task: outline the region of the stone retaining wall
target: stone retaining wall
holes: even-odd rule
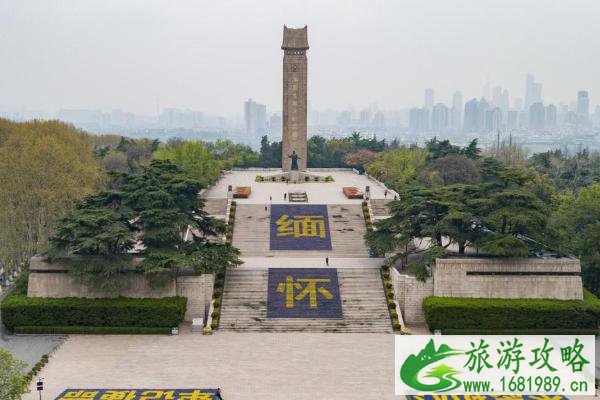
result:
[[[391,275],[395,295],[406,324],[425,322],[422,306],[423,299],[429,296],[453,297],[488,298],[540,298],[566,300],[583,300],[582,280],[580,275],[581,269],[579,260],[570,258],[550,258],[546,259],[536,258],[521,259],[499,258],[448,258],[437,259],[432,271],[432,277],[425,282],[421,282],[411,275],[403,274],[392,268]]]
[[[143,258],[134,258],[130,264],[131,272],[123,274],[123,279],[127,280],[126,288],[116,293],[105,293],[90,290],[80,279],[68,273],[70,262],[85,259],[81,257],[70,257],[51,264],[40,257],[32,257],[30,261],[30,272],[28,284],[28,297],[62,298],[67,297],[94,298],[119,297],[140,298],[158,298],[179,296],[188,298],[185,320],[190,321],[194,318],[204,318],[205,307],[210,303],[213,294],[214,274],[205,274],[197,276],[179,276],[162,286],[157,288],[151,287],[146,278],[142,274],[134,273],[135,265],[140,262]]]
[[[545,298],[565,300],[582,300],[583,296],[580,261],[576,259],[568,258],[550,258],[546,259],[536,258],[517,259],[505,258],[449,258],[445,259],[437,259],[433,269],[434,295],[444,297],[499,298]]]
[[[398,301],[403,318],[405,323],[410,324],[420,324],[425,322],[424,311],[423,313],[422,303],[425,298],[433,295],[434,290],[433,279],[429,278],[426,282],[419,281],[415,277],[399,273],[396,269],[392,268],[390,273],[396,299]]]

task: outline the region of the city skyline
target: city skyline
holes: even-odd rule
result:
[[[10,2],[2,0],[0,4],[0,36],[7,39],[0,42],[0,55],[4,61],[0,76],[0,106],[54,112],[63,108],[110,109],[118,107],[138,114],[151,115],[164,108],[187,108],[220,115],[241,115],[241,102],[250,97],[274,110],[280,109],[281,72],[277,67],[281,59],[278,49],[281,26],[309,26],[314,42],[311,49],[308,96],[315,109],[348,109],[351,104],[358,109],[375,102],[382,109],[408,108],[420,104],[423,88],[435,88],[436,98],[450,105],[454,91],[461,90],[464,100],[481,97],[484,87],[502,86],[517,97],[523,97],[523,75],[531,70],[544,85],[544,102],[557,104],[571,99],[576,91],[585,90],[591,94],[590,109],[595,108],[593,93],[600,93],[599,56],[594,51],[600,43],[600,28],[594,21],[600,6],[591,1],[581,1],[576,8],[560,2],[546,2],[543,8],[535,1],[429,2],[421,4],[397,3],[383,1],[343,3],[343,14],[335,3],[306,2],[301,5],[291,2],[279,2],[260,13],[252,12],[257,6],[243,2],[213,3],[177,3],[169,7],[159,1],[139,3],[103,2],[67,2],[69,6],[57,7],[51,2]]]
[[[543,84],[535,79],[535,74],[525,73],[524,98],[513,96],[505,87],[487,84],[483,87],[481,96],[466,97],[461,90],[454,91],[451,102],[440,101],[434,88],[425,88],[422,103],[395,109],[380,108],[375,102],[361,107],[351,107],[344,109],[316,109],[308,102],[309,125],[351,125],[351,122],[364,127],[382,127],[387,126],[408,127],[409,131],[426,132],[462,131],[465,120],[465,110],[474,102],[481,103],[492,111],[498,107],[500,122],[508,123],[508,129],[532,127],[529,122],[529,111],[532,105],[539,103],[550,109],[551,116],[544,126],[535,128],[542,131],[546,127],[556,127],[556,113],[565,114],[570,113],[581,116],[590,122],[590,126],[600,127],[599,105],[594,105],[587,90],[578,90],[568,102],[550,103],[544,101],[542,90]],[[241,113],[227,116],[211,114],[203,110],[181,109],[169,107],[158,110],[156,115],[136,114],[120,108],[106,109],[88,109],[84,108],[62,109],[57,112],[38,115],[31,113],[18,114],[0,110],[0,116],[20,120],[36,118],[56,118],[84,126],[92,120],[106,126],[133,127],[143,125],[151,125],[163,127],[195,128],[202,127],[244,128],[247,134],[255,137],[274,131],[266,128],[281,123],[281,109],[272,109],[252,98],[244,101]],[[382,115],[391,113],[406,113],[400,122],[389,123]],[[416,112],[427,112],[426,121],[420,127],[412,124],[410,118],[417,119]],[[275,133],[279,133],[280,129],[275,128]]]

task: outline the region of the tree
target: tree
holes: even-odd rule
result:
[[[7,350],[0,348],[0,398],[4,400],[20,400],[22,395],[28,392],[27,387],[27,381],[22,373],[23,369],[26,367],[26,362],[15,360]]]
[[[114,151],[110,151],[110,149],[104,146],[100,152],[96,151],[96,155],[100,157],[102,161],[102,167],[104,171],[109,172],[128,172],[130,169],[128,160],[127,156],[124,152]]]
[[[478,164],[473,160],[462,155],[449,155],[436,159],[421,173],[421,179],[426,182],[432,184],[452,185],[455,184],[471,184],[478,183],[481,178]]]
[[[555,238],[554,245],[565,253],[579,257],[582,264],[583,280],[585,287],[595,293],[600,295],[600,183],[594,183],[582,189],[578,194],[564,194],[553,197],[553,208],[549,223]]]
[[[529,256],[534,250],[542,248],[550,241],[547,226],[548,207],[546,203],[534,193],[530,191],[527,185],[531,178],[529,172],[516,168],[503,168],[488,176],[487,181],[470,185],[437,185],[430,187],[410,187],[399,192],[401,200],[391,203],[391,217],[376,224],[377,229],[367,235],[367,240],[373,248],[381,252],[402,252],[407,255],[411,243],[416,239],[429,238],[432,247],[447,247],[451,244],[457,245],[459,254],[463,254],[468,246],[475,246],[484,250],[488,254],[498,256],[523,257]]]
[[[525,257],[530,255],[533,250],[543,248],[547,239],[548,204],[534,193],[526,186],[532,181],[532,174],[521,168],[501,168],[488,176],[488,180],[481,184],[479,198],[471,203],[475,209],[487,234],[480,241],[481,247],[490,254],[500,256]]]
[[[414,187],[400,192],[401,201],[393,202],[391,206],[392,214],[390,218],[377,222],[377,230],[367,235],[367,241],[373,246],[383,253],[395,251],[400,248],[406,254],[409,245],[414,239],[431,238],[431,245],[438,247],[447,247],[454,242],[459,248],[459,253],[463,254],[467,246],[477,241],[481,235],[481,227],[476,216],[472,211],[469,205],[476,191],[472,187],[460,185],[438,186],[432,188]],[[444,238],[450,239],[444,245]]]
[[[359,149],[354,152],[347,154],[344,160],[345,163],[355,168],[362,173],[364,170],[364,165],[372,162],[375,161],[377,157],[377,153],[370,150],[364,149]]]
[[[557,150],[534,154],[528,161],[528,165],[540,173],[549,177],[560,191],[575,192],[592,183],[600,181],[600,156],[599,152],[591,153],[587,149],[582,149],[572,156],[565,155],[561,150]]]
[[[98,162],[94,157],[90,140],[90,136],[69,125],[56,121],[34,121],[18,123],[0,119],[0,205],[0,263],[9,271],[19,268],[34,254],[44,250],[56,222],[64,212],[70,208],[74,201],[92,193],[103,185],[103,176]]]
[[[426,143],[425,148],[428,153],[428,159],[433,160],[450,155],[455,155],[460,154],[461,150],[459,146],[452,145],[448,139],[441,141],[434,137]]]
[[[385,151],[379,154],[377,160],[365,165],[365,169],[368,174],[383,182],[389,187],[397,191],[400,191],[415,181],[420,170],[424,168],[426,164],[427,152],[419,148],[415,148],[399,147],[401,148]]]
[[[197,180],[204,186],[212,184],[218,180],[223,163],[215,159],[209,148],[201,141],[178,141],[176,142],[171,142],[154,152],[154,158],[157,160],[169,160],[180,168],[190,176]]]
[[[224,224],[210,217],[202,210],[203,202],[198,196],[202,184],[186,175],[180,168],[166,160],[154,160],[138,174],[113,174],[113,189],[90,197],[62,220],[52,241],[56,252],[102,256],[114,263],[104,268],[91,264],[74,268],[74,273],[89,277],[86,281],[91,282],[99,275],[116,278],[125,267],[129,252],[137,241],[145,258],[137,268],[154,281],[175,275],[181,268],[192,267],[199,273],[239,265],[238,250],[228,245],[219,243],[215,237],[224,232]]]
[[[259,158],[259,155],[255,152],[247,145],[234,143],[229,140],[218,140],[215,142],[208,142],[204,144],[209,150],[213,158],[214,159],[219,161],[221,165],[221,169],[230,169],[234,167],[239,167],[243,168],[257,166]]]
[[[270,143],[266,135],[261,138],[261,143],[259,161],[259,166],[266,168],[276,168],[281,167],[282,163],[281,159],[282,153],[281,142],[274,142]]]

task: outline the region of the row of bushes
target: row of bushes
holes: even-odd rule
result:
[[[396,333],[401,331],[401,326],[399,322],[398,310],[396,309],[396,305],[394,299],[393,285],[391,281],[390,274],[388,266],[383,266],[380,270],[387,302],[393,329]]]
[[[226,240],[226,244],[227,244],[231,245],[233,237],[233,231],[235,219],[237,204],[235,201],[232,201],[230,206],[229,217],[226,227],[226,235],[225,233]]]
[[[366,225],[367,231],[372,233],[373,229],[373,224],[370,216],[369,209],[367,201],[363,201],[362,204],[363,213]]]
[[[18,327],[116,327],[139,328],[168,328],[178,326],[183,320],[186,309],[187,299],[182,297],[133,299],[129,298],[93,299],[81,298],[44,298],[28,297],[18,294],[11,294],[2,302],[0,309],[2,320],[7,329],[13,331]]]
[[[515,332],[530,333],[587,332],[597,333],[600,320],[600,300],[586,290],[583,301],[571,300],[527,299],[493,299],[429,297],[424,300],[423,305],[426,321],[431,331],[440,329],[444,333],[450,334],[489,333]]]
[[[49,356],[45,353],[40,359],[25,376],[26,382],[28,383],[32,381],[32,380],[41,370],[48,362],[49,360]]]
[[[286,182],[299,183],[296,180],[292,181],[285,176],[281,176],[277,177],[276,176],[270,177],[265,177],[258,175],[255,178],[255,182]],[[314,176],[311,180],[310,176],[305,176],[304,179],[305,182],[334,182],[333,177],[329,175],[322,179],[320,176]]]
[[[219,321],[221,312],[221,308],[224,285],[225,271],[219,271],[215,276],[215,280],[213,294],[214,303],[213,304],[213,311],[211,315],[212,321],[211,325],[211,329],[214,330],[218,328]]]

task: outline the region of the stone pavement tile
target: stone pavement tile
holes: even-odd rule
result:
[[[306,192],[308,196],[308,203],[315,204],[361,204],[363,199],[347,199],[342,192],[344,186],[354,186],[364,191],[366,186],[370,186],[371,198],[376,199],[384,199],[384,188],[363,175],[359,175],[351,171],[314,171],[315,174],[326,176],[331,175],[335,181],[328,183],[307,183],[289,184],[277,182],[267,182],[261,183],[255,182],[255,175],[276,173],[276,171],[241,170],[226,173],[211,187],[202,193],[203,198],[226,198],[229,184],[235,189],[236,186],[251,186],[252,193],[248,199],[235,199],[240,204],[269,204],[271,196],[273,204],[289,202],[283,200],[284,193],[297,190]],[[394,193],[389,189],[387,199],[393,199]]]
[[[393,399],[394,335],[386,334],[269,333],[252,333],[218,332],[210,337],[184,332],[178,336],[71,336],[52,357],[40,375],[45,378],[44,398],[52,399],[66,388],[154,388],[221,387],[225,400],[270,398],[274,399],[309,400]],[[25,395],[24,400],[37,400],[37,392]]]

